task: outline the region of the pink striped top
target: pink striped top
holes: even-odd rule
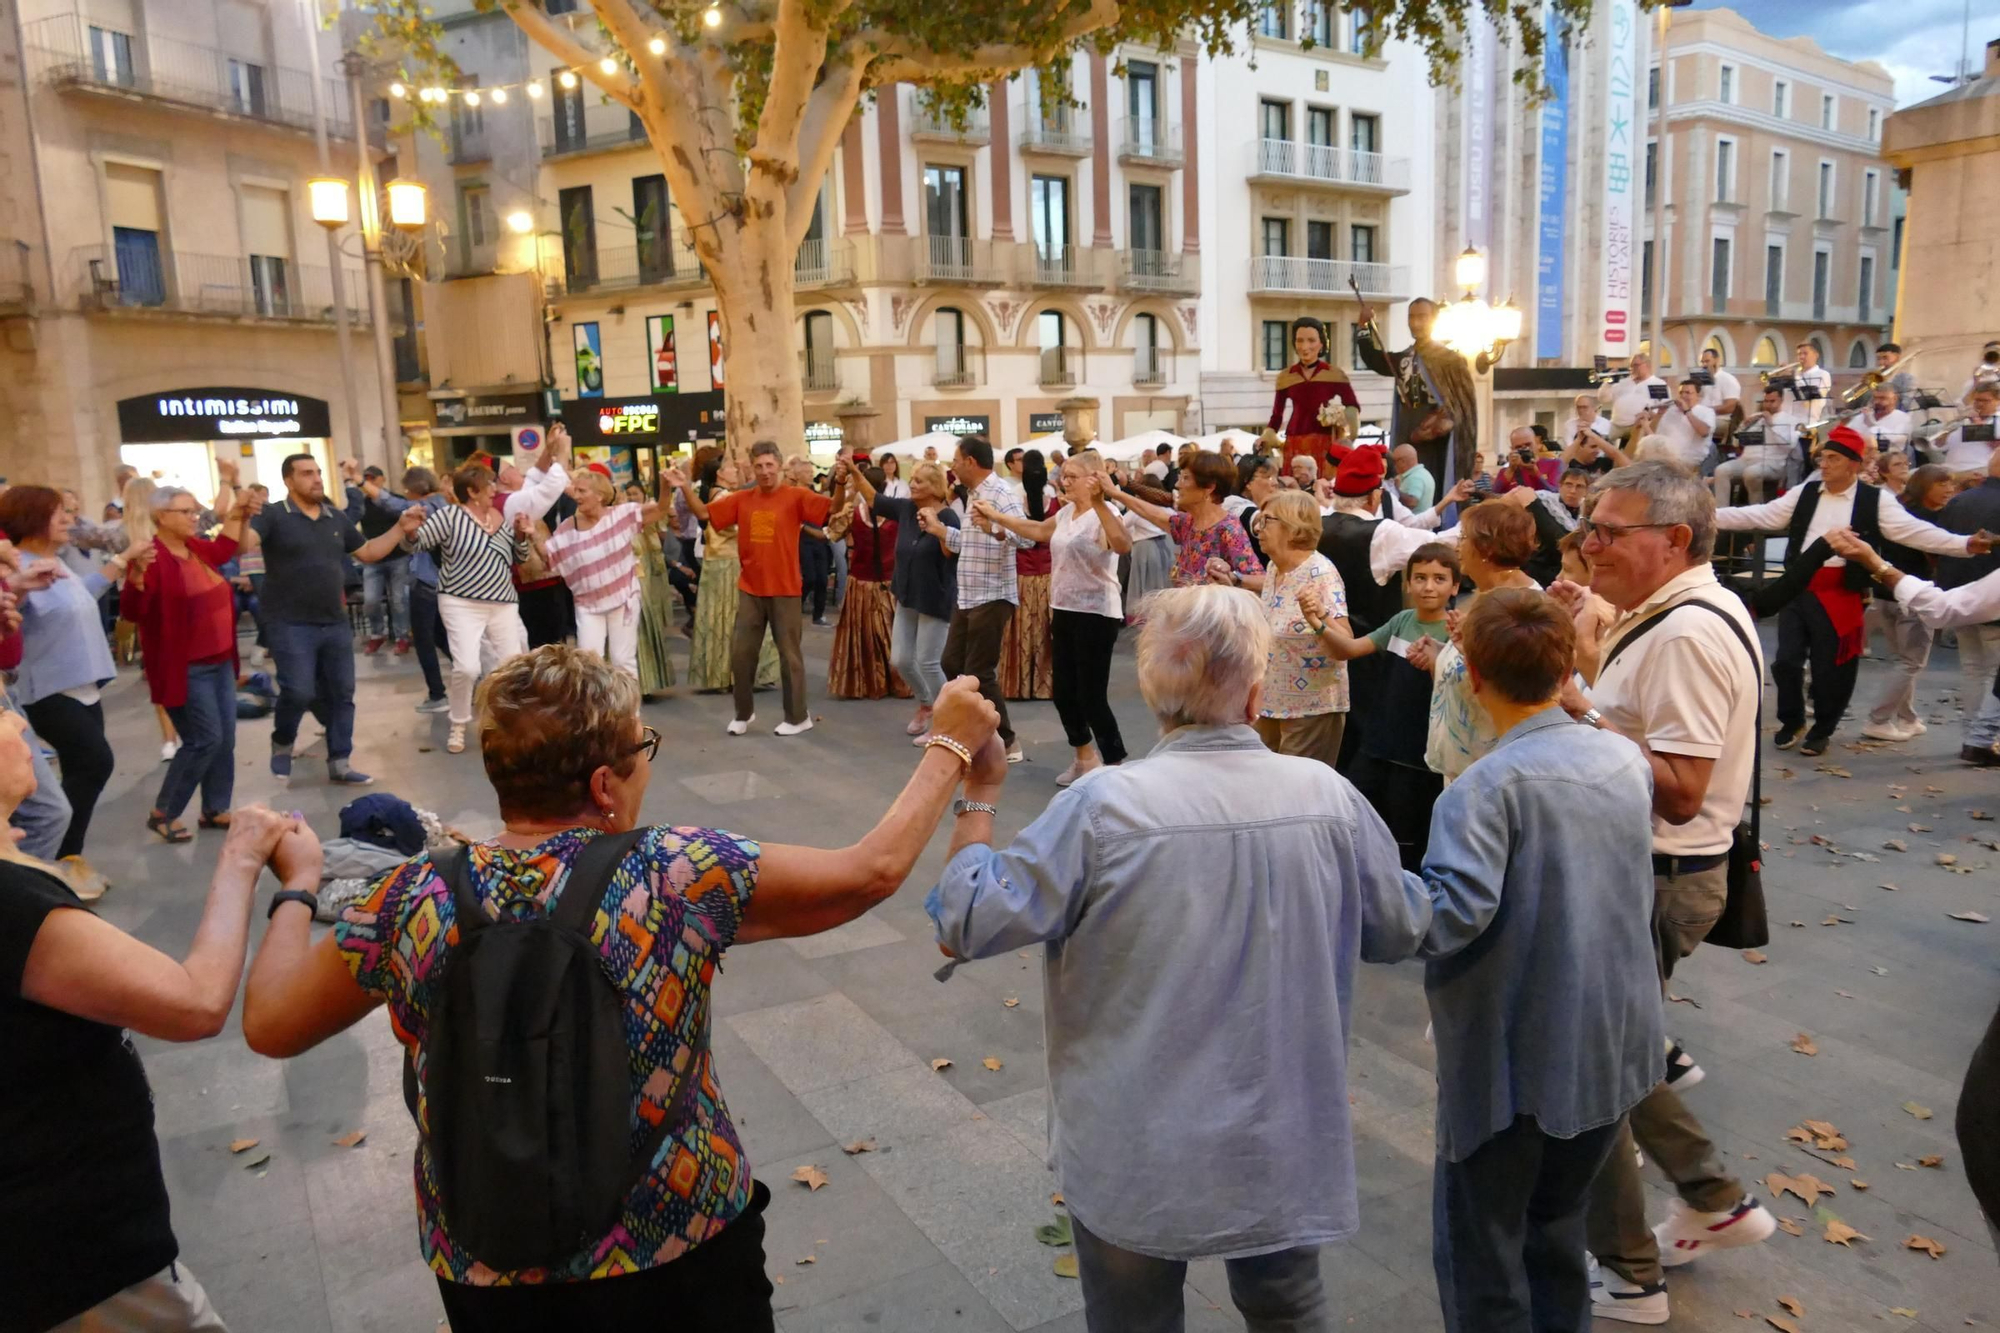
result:
[[[586,531],[577,529],[573,518],[563,521],[545,544],[551,564],[569,586],[578,608],[600,615],[618,610],[631,603],[639,594],[633,540],[640,526],[641,506],[625,502],[607,509],[597,524]]]

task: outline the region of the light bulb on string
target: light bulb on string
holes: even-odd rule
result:
[[[564,90],[571,90],[577,87],[577,76],[573,71],[565,70],[558,77],[558,83]]]
[[[617,74],[619,69],[618,62],[613,58],[608,56],[599,61],[599,68],[607,76]]]
[[[657,36],[649,40],[648,47],[650,53],[656,56],[664,55],[667,48],[664,39]]]
[[[388,90],[391,97],[398,99],[402,99],[406,97],[407,89],[400,81],[390,83]]]
[[[528,82],[525,89],[530,100],[538,100],[543,96],[544,90],[543,84],[538,80]]]
[[[711,4],[705,10],[702,17],[705,25],[712,29],[720,26],[722,19],[722,15],[718,6]]]
[[[503,87],[495,87],[489,94],[492,102],[497,105],[504,105],[508,99],[507,90]]]
[[[467,90],[464,94],[464,102],[469,107],[479,107],[481,100],[480,94],[475,90]]]

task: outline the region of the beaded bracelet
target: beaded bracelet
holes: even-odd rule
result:
[[[972,754],[963,743],[947,735],[933,734],[924,740],[924,747],[927,751],[933,747],[942,747],[954,754],[969,771],[972,764]]]

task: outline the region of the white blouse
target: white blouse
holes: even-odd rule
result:
[[[1118,556],[1106,543],[1101,522],[1095,509],[1085,510],[1079,518],[1074,505],[1064,504],[1056,515],[1050,545],[1052,557],[1050,592],[1050,608],[1122,619],[1123,614],[1118,575]]]

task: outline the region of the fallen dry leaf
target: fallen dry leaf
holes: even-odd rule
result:
[[[1051,1203],[1057,1206],[1064,1206],[1064,1197],[1060,1191],[1051,1193]]]
[[[1797,1219],[1787,1218],[1779,1218],[1778,1223],[1779,1228],[1788,1234],[1796,1237],[1803,1234],[1802,1226]]]
[[[776,1285],[784,1285],[787,1279],[782,1275],[773,1275],[773,1280]]]
[[[987,1057],[982,1061],[983,1067],[990,1071],[1000,1071],[1003,1067],[1003,1062],[994,1057]]]
[[[933,1071],[940,1071],[953,1066],[953,1060],[946,1058],[936,1058],[931,1061],[930,1064]]]
[[[1905,1307],[1891,1307],[1890,1313],[1909,1319],[1915,1319],[1919,1313],[1916,1309]]]
[[[1059,1277],[1074,1279],[1078,1279],[1078,1260],[1074,1253],[1058,1255],[1053,1264],[1053,1272]]]
[[[1003,1006],[1010,1009],[1016,1007],[1020,1004],[1020,1000],[1016,997],[1008,997],[1003,999]]]
[[[1873,975],[1880,976],[1884,976],[1888,975],[1889,969],[1883,966],[1874,966],[1869,969]]]
[[[1853,776],[1850,770],[1836,765],[1822,764],[1816,766],[1818,770],[1843,779],[1849,779]]]
[[[1914,1171],[1920,1169],[1916,1166],[1911,1164],[1900,1162],[1894,1162],[1895,1169],[1910,1171]]]
[[[1777,1298],[1778,1302],[1787,1312],[1796,1317],[1801,1317],[1805,1316],[1805,1310],[1801,1302],[1795,1297],[1787,1295],[1782,1295]]]
[[[1940,1155],[1927,1155],[1919,1158],[1917,1164],[1919,1168],[1941,1169],[1944,1158]]]
[[[843,1146],[843,1152],[848,1155],[855,1155],[875,1152],[877,1148],[876,1141],[871,1138],[853,1142]]]
[[[1842,990],[1836,990],[1836,995],[1842,998],[1852,999],[1856,997],[1852,993]]]
[[[1946,1247],[1934,1239],[1919,1235],[1913,1234],[1906,1238],[1904,1244],[1905,1248],[1928,1253],[1933,1260],[1940,1260],[1946,1252]]]
[[[1870,1187],[1869,1182],[1857,1179],[1853,1179],[1849,1182],[1851,1188],[1858,1191],[1867,1191]]]
[[[1888,883],[1884,883],[1877,886],[1884,891],[1896,892],[1900,890],[1899,886]]]
[[[1900,852],[1907,852],[1908,848],[1907,843],[1900,839],[1890,839],[1884,842],[1885,849]]]
[[[229,1151],[233,1154],[239,1154],[258,1145],[261,1140],[254,1138],[245,1138],[232,1141],[229,1145]]]
[[[1851,1248],[1851,1242],[1855,1240],[1868,1240],[1872,1238],[1856,1230],[1838,1218],[1829,1218],[1822,1238],[1827,1242],[1840,1245],[1846,1248]]]
[[[805,1265],[816,1264],[816,1255],[809,1254],[795,1261],[795,1265]]]
[[[1944,866],[1951,866],[1957,864],[1958,859],[1955,854],[1947,853],[1938,853],[1935,858],[1936,864]]]
[[[1796,1126],[1786,1131],[1785,1137],[1790,1141],[1803,1144],[1812,1142],[1815,1136],[1812,1132],[1803,1127]]]
[[[1766,1317],[1766,1321],[1769,1326],[1778,1330],[1782,1333],[1801,1333],[1799,1327],[1790,1320],[1779,1316],[1771,1315]]]
[[[1910,832],[1926,832],[1933,831],[1932,826],[1919,823],[1912,823],[1907,826]]]
[[[1995,817],[1990,813],[1981,809],[1968,810],[1969,817],[1977,821],[1992,821]]]
[[[809,1191],[815,1191],[829,1184],[829,1179],[821,1169],[814,1165],[801,1165],[792,1174],[790,1178],[809,1187]]]
[[[367,1130],[356,1130],[332,1140],[333,1145],[349,1149],[359,1146],[367,1137]]]
[[[1835,1194],[1833,1188],[1809,1174],[1793,1177],[1775,1171],[1765,1178],[1765,1183],[1774,1196],[1789,1192],[1799,1198],[1809,1207],[1813,1206],[1819,1194]]]
[[[1788,923],[1793,928],[1804,928],[1806,924],[1804,921],[1794,920]]]
[[[1753,964],[1765,964],[1768,960],[1767,956],[1758,950],[1753,949],[1743,951],[1742,956],[1746,962]]]
[[[1830,1163],[1838,1168],[1852,1172],[1857,1169],[1856,1164],[1851,1157],[1841,1156],[1830,1159]]]
[[[1984,914],[1977,911],[1967,910],[1968,911],[1946,913],[1950,919],[1979,924],[1985,924],[1991,919]]]
[[[270,1152],[265,1152],[245,1164],[244,1169],[254,1171],[267,1166],[272,1158]]]
[[[1931,1110],[1912,1101],[1906,1101],[1901,1107],[1907,1113],[1918,1120],[1927,1120],[1933,1118],[1933,1114]]]
[[[1791,1044],[1791,1048],[1794,1052],[1811,1057],[1818,1056],[1819,1050],[1809,1034],[1801,1032],[1797,1034]]]

